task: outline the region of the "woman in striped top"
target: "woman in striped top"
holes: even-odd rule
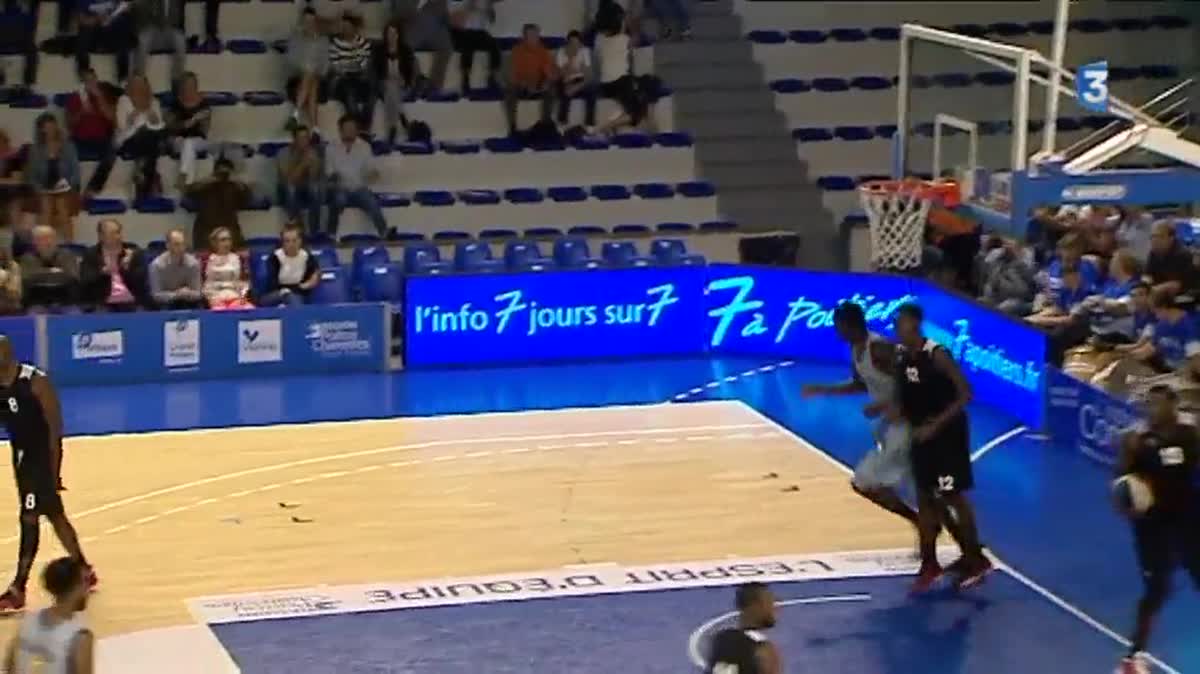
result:
[[[372,50],[371,43],[362,35],[361,18],[347,12],[343,17],[341,33],[332,37],[329,52],[329,65],[334,97],[343,105],[345,112],[355,118],[364,133],[368,135],[373,115],[375,95],[370,75],[371,55]]]

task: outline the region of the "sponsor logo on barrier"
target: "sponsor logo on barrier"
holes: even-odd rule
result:
[[[239,321],[237,325],[238,335],[238,363],[248,363],[278,362],[283,360],[281,320],[277,319]]]
[[[123,332],[119,329],[109,331],[77,333],[72,335],[72,357],[76,360],[111,359],[121,358],[124,354],[123,343]]]
[[[1095,459],[1106,462],[1115,461],[1117,446],[1122,433],[1136,424],[1139,420],[1133,410],[1122,403],[1089,402],[1080,406],[1077,419],[1081,451]]]
[[[953,333],[927,320],[925,324],[925,331],[929,338],[949,349],[955,359],[963,363],[972,371],[983,371],[1032,392],[1039,390],[1043,372],[1043,365],[1032,361],[1021,363],[1013,360],[1007,356],[1003,347],[993,343],[973,341],[970,331],[970,322],[964,318],[953,322]]]
[[[337,599],[321,594],[290,594],[286,595],[273,595],[251,596],[227,599],[216,599],[203,601],[198,608],[203,611],[217,611],[244,620],[251,620],[267,618],[298,617],[332,612],[336,612],[341,604]]]
[[[330,357],[353,356],[370,353],[371,347],[371,342],[363,337],[357,320],[347,320],[345,321],[312,321],[307,324],[305,335],[311,349],[315,353]]]
[[[1127,186],[1119,184],[1076,185],[1065,187],[1061,194],[1064,201],[1117,201],[1123,199],[1127,194]]]
[[[198,366],[200,362],[200,321],[196,319],[182,319],[173,321],[168,321],[163,324],[164,353],[164,366],[168,368],[188,368]]]

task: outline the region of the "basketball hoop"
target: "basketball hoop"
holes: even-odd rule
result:
[[[873,267],[880,270],[907,270],[920,267],[922,259],[924,234],[929,209],[935,199],[949,206],[956,205],[959,196],[957,184],[951,181],[936,183],[914,179],[871,181],[859,186],[860,199],[870,224],[870,235]]]

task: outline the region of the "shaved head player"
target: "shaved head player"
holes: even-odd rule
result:
[[[7,428],[12,449],[12,462],[19,500],[20,543],[16,573],[11,585],[0,597],[0,613],[20,611],[25,607],[25,591],[39,545],[40,531],[39,519],[44,516],[49,520],[63,548],[84,570],[84,576],[89,588],[97,584],[96,576],[84,557],[74,528],[66,516],[59,493],[62,452],[62,416],[58,396],[48,377],[33,365],[22,363],[15,359],[11,342],[0,335],[0,418]]]
[[[765,631],[775,626],[775,597],[766,584],[752,582],[738,586],[735,596],[735,602],[739,617],[738,626],[720,631],[712,639],[706,674],[780,674],[782,670],[781,658],[776,647],[765,635]]]

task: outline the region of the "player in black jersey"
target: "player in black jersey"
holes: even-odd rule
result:
[[[936,557],[936,543],[939,532],[950,516],[955,519],[962,557],[949,568],[957,576],[956,585],[961,589],[974,587],[993,569],[980,544],[973,509],[965,494],[973,485],[966,407],[972,396],[971,389],[950,353],[943,347],[924,337],[922,329],[923,313],[919,305],[908,303],[897,309],[896,330],[900,343],[896,369],[901,413],[913,427],[911,458],[918,502],[918,528],[921,568],[912,591],[921,592],[929,589],[944,573]]]
[[[1168,597],[1171,576],[1177,565],[1183,565],[1200,589],[1200,491],[1196,482],[1200,456],[1200,437],[1195,427],[1180,422],[1178,414],[1176,392],[1165,386],[1156,386],[1148,392],[1148,417],[1145,424],[1130,430],[1123,436],[1117,471],[1119,475],[1136,475],[1147,483],[1153,496],[1153,504],[1143,515],[1131,517],[1134,536],[1145,585],[1144,593],[1137,607],[1136,625],[1128,655],[1121,663],[1120,674],[1148,674],[1150,670],[1144,655],[1153,621]]]
[[[707,674],[780,674],[782,670],[781,660],[777,648],[762,632],[775,626],[775,598],[766,584],[751,582],[738,587],[735,597],[735,603],[739,613],[738,627],[723,630],[715,635],[711,641],[709,658],[706,670]]]
[[[97,581],[81,550],[75,530],[65,515],[59,491],[62,454],[62,422],[61,409],[56,391],[46,375],[35,367],[15,360],[10,340],[0,335],[0,418],[7,428],[12,449],[12,462],[20,506],[20,537],[18,565],[13,583],[0,597],[0,613],[20,611],[25,607],[25,590],[38,548],[40,532],[39,518],[45,516],[50,522],[65,551],[84,567],[89,585],[94,586]]]

